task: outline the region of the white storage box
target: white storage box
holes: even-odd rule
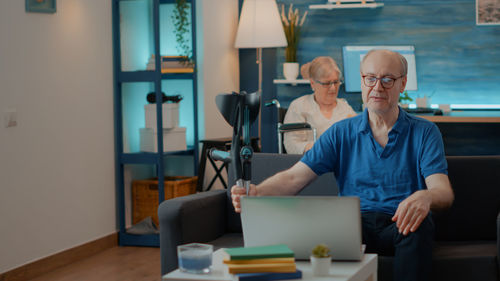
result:
[[[162,106],[163,117],[162,115],[163,128],[173,128],[178,127],[179,123],[179,103],[163,103]],[[157,129],[156,116],[156,104],[148,104],[144,106],[145,112],[145,128],[148,128],[156,130]]]
[[[167,129],[163,129],[163,144],[164,152],[172,151],[187,150],[186,141],[186,127],[179,127],[177,128]],[[140,147],[141,151],[148,152],[158,152],[157,131],[153,129],[149,128],[140,128]]]

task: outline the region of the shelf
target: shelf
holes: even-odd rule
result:
[[[176,0],[159,0],[159,4],[175,4],[176,2]],[[138,0],[113,0],[116,2],[129,2],[136,1]],[[191,3],[191,0],[187,0],[188,3]]]
[[[137,153],[123,153],[120,158],[120,164],[155,164],[158,162],[159,156],[156,152],[139,152]],[[164,152],[164,154],[169,156],[174,155],[194,155],[194,147],[189,145],[187,150],[177,151]]]
[[[155,82],[155,75],[156,75],[155,71],[150,71],[144,70],[146,71],[123,71],[119,73],[118,81],[123,83],[124,82]],[[165,73],[161,75],[161,79],[193,79],[195,74],[193,73]]]
[[[175,4],[176,2],[176,0],[159,0],[159,3],[162,4]],[[191,3],[191,0],[187,0],[187,3]]]
[[[329,10],[334,9],[338,9],[361,8],[377,8],[382,7],[385,5],[382,3],[377,3],[376,4],[374,0],[341,0],[337,1],[329,1],[325,4],[323,4],[309,5],[309,9],[327,9]]]
[[[155,79],[155,72],[153,71],[121,71],[123,72],[119,72],[118,82],[153,82]]]
[[[162,79],[193,79],[195,75],[195,73],[164,73],[161,75]]]
[[[305,84],[310,84],[310,81],[307,79],[297,79],[293,80],[281,79],[274,79],[273,82],[275,84],[290,84],[293,86],[297,85],[298,84],[302,84],[307,85]]]

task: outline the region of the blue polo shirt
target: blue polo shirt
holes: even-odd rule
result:
[[[377,143],[373,136],[369,123],[367,110],[358,116],[337,122],[322,134],[311,150],[304,155],[301,161],[311,168],[317,175],[332,171],[336,175],[340,196],[360,196],[361,212],[379,212],[394,214],[400,202],[416,191],[426,189],[425,178],[436,173],[447,174],[447,165],[441,133],[435,124],[424,119],[413,116],[400,109],[398,119],[388,135],[388,143],[384,148]]]

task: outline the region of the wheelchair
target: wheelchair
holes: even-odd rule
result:
[[[278,153],[281,154],[285,153],[283,141],[284,134],[288,132],[307,130],[311,130],[313,133],[313,141],[316,142],[317,136],[316,129],[306,122],[300,123],[291,123],[283,124],[284,117],[287,109],[281,107],[280,103],[276,98],[266,102],[265,105],[267,107],[275,106],[277,114],[277,127],[276,125],[278,148]]]

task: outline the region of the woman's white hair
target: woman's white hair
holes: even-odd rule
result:
[[[309,71],[308,69],[309,76],[313,79],[317,80],[326,76],[330,75],[333,71],[337,72],[338,75],[340,80],[342,80],[342,73],[334,59],[328,56],[319,56],[309,63]]]

